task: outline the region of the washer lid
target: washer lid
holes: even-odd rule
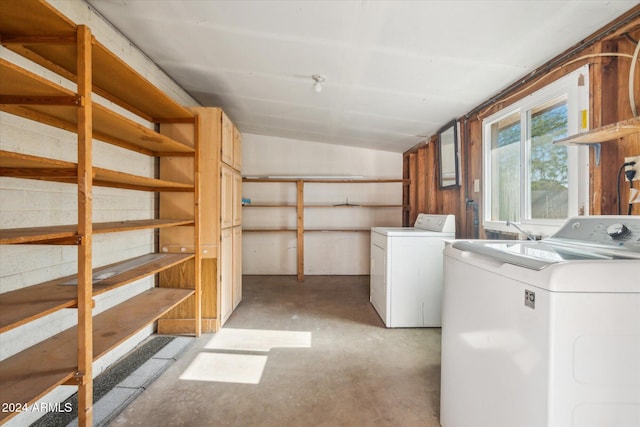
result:
[[[628,259],[640,259],[640,254],[620,251],[612,251],[598,250],[592,247],[588,248],[581,246],[548,241],[518,241],[510,240],[504,241],[474,240],[472,241],[456,241],[452,244],[453,248],[483,255],[499,261],[534,270],[540,270],[552,264],[563,262],[582,260],[605,260]]]

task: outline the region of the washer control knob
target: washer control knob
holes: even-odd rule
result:
[[[623,224],[619,223],[618,223],[610,225],[607,229],[607,233],[611,238],[615,239],[619,239],[624,237],[629,234],[630,231],[628,227]]]

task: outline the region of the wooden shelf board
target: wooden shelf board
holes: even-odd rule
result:
[[[304,208],[402,208],[404,205],[392,205],[360,204],[319,204],[317,205],[304,205]]]
[[[94,234],[98,234],[146,229],[154,228],[156,229],[179,226],[189,226],[194,225],[194,220],[190,219],[151,219],[147,220],[142,220],[120,221],[100,223],[94,223],[93,228]]]
[[[294,208],[298,207],[296,205],[286,204],[243,204],[242,207],[246,207],[267,208]]]
[[[618,139],[627,136],[640,133],[640,117],[638,117],[608,125],[589,131],[554,141],[555,144],[564,145],[601,143]]]
[[[77,183],[77,168],[75,163],[0,150],[0,176],[7,176],[19,178],[71,183]],[[193,185],[144,177],[97,167],[93,167],[94,179],[93,184],[97,186],[112,187],[146,191],[184,191],[189,192],[194,190]]]
[[[301,181],[305,183],[403,183],[407,184],[411,181],[408,179],[386,179],[382,178],[374,179],[362,179],[358,178],[350,179],[344,179],[340,178],[336,179],[304,178],[265,178],[243,177],[243,182],[296,182]]]
[[[93,134],[94,138],[129,149],[151,155],[176,153],[175,154],[191,155],[195,152],[194,148],[171,139],[122,116],[99,104],[93,103]],[[0,58],[0,94],[5,95],[36,98],[51,97],[74,97],[75,93]],[[0,107],[3,111],[73,132],[77,131],[77,110],[74,106],[52,104],[22,105],[2,104]]]
[[[62,243],[71,244],[78,244],[79,235],[77,233],[77,227],[74,223],[73,225],[66,225],[7,229],[0,229],[0,244],[41,244],[54,242],[58,241]],[[148,220],[140,220],[120,221],[100,223],[93,223],[93,230],[94,234],[130,231],[143,229],[173,227],[176,226],[193,225],[195,221],[187,219],[152,219]]]
[[[371,232],[370,228],[337,228],[335,229],[304,229],[304,232],[363,232],[361,231]],[[289,229],[271,229],[249,228],[247,229],[243,228],[242,231],[245,232],[297,232],[297,229],[293,228]]]
[[[242,231],[245,232],[294,232],[298,231],[294,228],[290,228],[290,229],[286,228],[276,229],[272,229],[256,228],[258,229],[246,228],[248,229],[243,228]]]
[[[13,291],[0,294],[0,333],[2,333],[62,309],[75,307],[77,303],[77,275],[72,275]],[[174,266],[194,257],[194,254],[148,254],[98,268],[93,270],[93,295],[98,295]]]
[[[372,230],[369,228],[338,228],[334,229],[304,229],[304,232],[369,232]]]
[[[27,0],[15,1],[3,0],[2,9],[0,16],[0,31],[3,37],[3,44],[22,55],[28,57],[38,63],[73,80],[77,74],[77,68],[75,44],[35,43],[17,41],[13,44],[11,36],[55,36],[62,38],[76,37],[76,25],[43,0]],[[93,45],[92,66],[93,82],[96,92],[109,96],[114,102],[137,113],[144,114],[156,121],[169,121],[179,119],[193,119],[195,115],[172,99],[101,44],[94,40]]]
[[[77,370],[77,328],[73,327],[0,362],[0,387],[2,391],[1,403],[32,403],[59,385],[72,378]],[[193,294],[194,290],[171,288],[154,288],[128,300],[98,315],[93,318],[93,360],[97,359],[156,320],[171,309]],[[0,424],[12,417],[16,413],[0,412]]]

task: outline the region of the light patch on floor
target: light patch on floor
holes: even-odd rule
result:
[[[250,329],[243,329],[223,328],[215,334],[205,347],[206,349],[223,350],[248,351],[258,351],[267,352],[274,348],[311,348],[311,332],[297,331],[266,330]]]
[[[247,384],[259,384],[268,356],[256,355],[214,353],[199,353],[179,378],[182,380],[187,380],[217,382],[238,383]]]

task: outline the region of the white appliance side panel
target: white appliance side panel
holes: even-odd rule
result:
[[[524,304],[526,287],[523,283],[496,275],[488,271],[445,256],[444,268],[443,316],[442,323],[441,404],[440,420],[443,427],[533,427],[548,426],[548,407],[547,396],[549,369],[549,325],[550,303],[549,292],[535,288],[535,310]]]
[[[390,237],[388,245],[388,278],[390,321],[387,327],[440,327],[442,312],[442,265],[444,242],[442,237]]]
[[[379,246],[373,243],[373,236],[372,238],[371,248],[370,273],[370,301],[377,312],[386,325],[389,321],[388,317],[387,302],[386,271],[386,267],[387,259],[385,250]]]
[[[552,293],[553,321],[552,335],[553,341],[551,394],[549,399],[551,411],[549,426],[612,427],[640,426],[640,293],[568,293]],[[574,278],[583,281],[592,280],[587,276]]]

